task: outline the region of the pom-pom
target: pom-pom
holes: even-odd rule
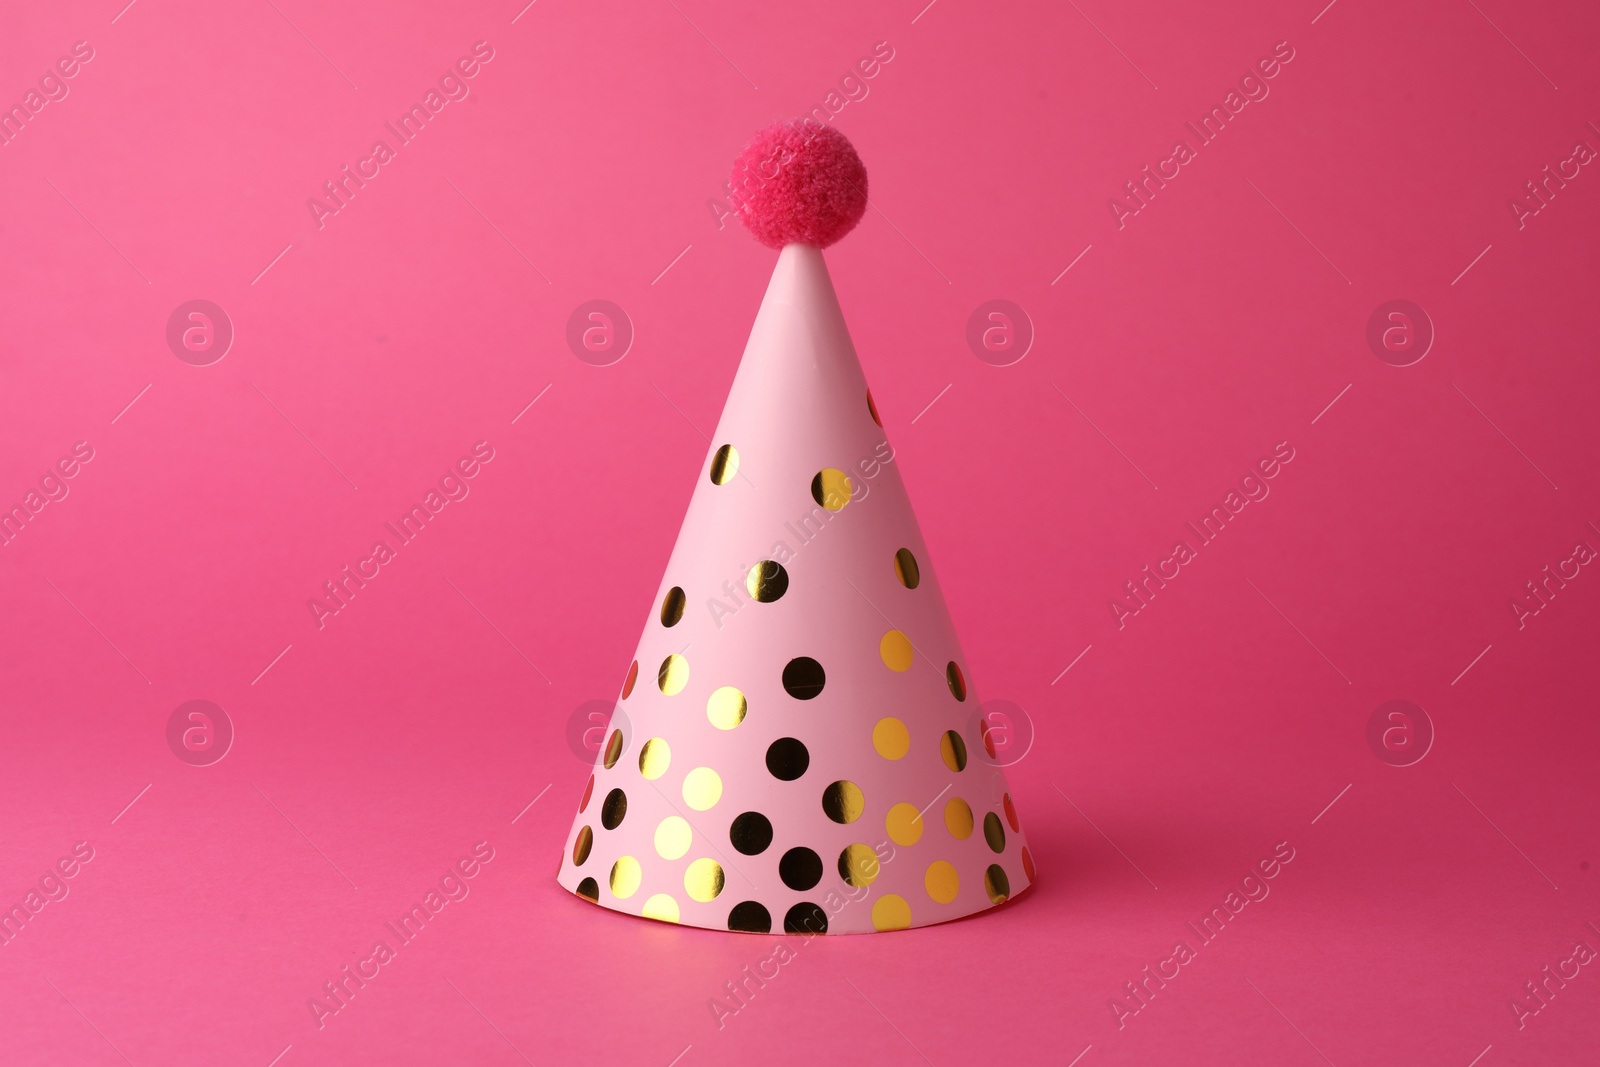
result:
[[[756,239],[774,249],[795,242],[826,248],[847,234],[860,220],[867,206],[867,178],[864,166],[849,140],[837,129],[808,118],[770,126],[758,132],[734,164],[729,184],[740,219]]]

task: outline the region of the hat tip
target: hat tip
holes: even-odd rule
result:
[[[729,189],[741,221],[757,240],[775,250],[796,242],[824,249],[842,239],[861,220],[867,205],[867,173],[857,153],[843,133],[810,117],[772,125],[758,131],[733,165]]]

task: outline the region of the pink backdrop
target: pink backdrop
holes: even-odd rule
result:
[[[11,3],[0,39],[4,221],[0,501],[12,516],[0,552],[2,905],[0,1062],[93,1064],[973,1062],[1502,1065],[1579,1062],[1600,1038],[1595,760],[1600,518],[1594,371],[1600,13],[1572,2],[1110,4],[820,3],[762,8],[729,0],[333,5],[296,0]],[[981,693],[1022,707],[1037,740],[1008,771],[1041,875],[1033,891],[992,916],[901,934],[808,941],[737,1002],[724,985],[767,968],[779,941],[638,922],[583,905],[553,880],[587,762],[570,751],[575,712],[617,693],[774,259],[708,204],[752,129],[830,102],[871,170],[875,209],[828,260]],[[334,614],[307,605],[477,447],[477,473]],[[573,353],[567,319],[595,298],[617,304],[633,332],[626,355]],[[969,318],[999,299],[1027,353],[968,345]],[[406,944],[386,928],[464,860],[432,922]],[[408,143],[389,130],[416,102],[428,120]],[[1228,519],[1213,542],[1189,529],[1217,506]],[[1212,941],[1190,928],[1216,906],[1230,919]],[[1241,480],[1278,449],[1273,478]]]

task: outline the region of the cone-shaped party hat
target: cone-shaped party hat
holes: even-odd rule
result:
[[[719,930],[849,933],[930,925],[995,907],[1033,883],[1034,869],[1001,768],[995,764],[948,611],[819,250],[851,229],[866,207],[866,174],[849,143],[833,128],[802,120],[760,133],[734,169],[745,225],[780,254],[596,764],[580,801],[557,880],[582,898],[620,912]]]

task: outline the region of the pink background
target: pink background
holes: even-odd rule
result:
[[[0,1062],[98,1064],[968,1062],[1535,1065],[1593,1056],[1600,975],[1587,966],[1520,1029],[1509,1000],[1599,932],[1595,716],[1600,580],[1586,568],[1520,629],[1509,601],[1582,540],[1599,549],[1594,301],[1600,180],[1585,166],[1521,230],[1507,202],[1581,140],[1600,148],[1600,15],[1581,4],[1474,2],[1189,5],[745,4],[724,0],[366,5],[99,0],[11,6],[0,42],[0,101],[17,101],[80,39],[95,56],[0,154],[4,218],[0,503],[18,503],[78,440],[95,456],[1,553],[1,904],[16,903],[79,840],[95,855],[0,953]],[[719,1030],[707,1002],[782,939],[676,929],[587,908],[552,877],[587,768],[565,740],[573,709],[617,692],[719,412],[774,257],[706,207],[752,129],[814,106],[880,40],[895,54],[837,119],[868,163],[876,208],[828,262],[980,690],[1028,709],[1038,742],[1009,772],[1041,881],[997,914],[904,934],[812,941]],[[470,489],[320,631],[305,603],[480,440],[496,453]],[[320,230],[305,205],[479,39],[495,50],[469,89]],[[469,889],[319,1030],[307,1003],[480,840],[495,850]],[[1220,537],[1121,629],[1108,603],[1281,440],[1296,457]],[[1282,40],[1295,51],[1269,88],[1120,230],[1106,204]],[[1221,936],[1121,1026],[1107,1004],[1282,841],[1296,856]],[[620,363],[588,366],[564,342],[567,316],[594,297],[623,306],[638,336]],[[995,297],[1025,308],[1038,336],[1020,363],[994,368],[966,347],[967,316]],[[1367,747],[1367,719],[1392,698],[1424,707],[1438,738],[1421,763],[1394,768]],[[1367,317],[1392,298],[1425,308],[1438,337],[1420,363],[1395,368],[1367,347]],[[191,367],[166,347],[168,315],[194,297],[221,305],[237,333],[223,360]],[[196,768],[168,749],[167,719],[192,698],[221,704],[238,733],[224,760]]]

